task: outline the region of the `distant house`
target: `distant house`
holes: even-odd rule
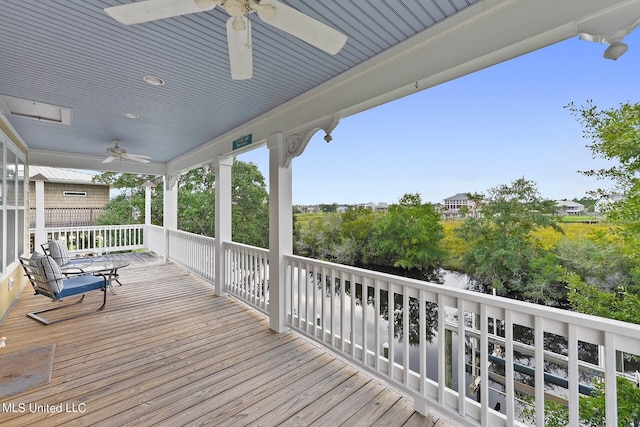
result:
[[[580,204],[580,203],[564,199],[566,200],[559,200],[555,202],[558,214],[562,216],[575,216],[584,214],[586,210],[584,205]]]
[[[388,212],[389,206],[388,204],[384,202],[380,202],[375,206],[375,210],[381,212]]]
[[[44,195],[45,227],[93,226],[95,220],[103,211],[110,198],[110,185],[92,182],[92,174],[76,171],[47,167],[29,166],[29,199],[31,228],[35,228],[36,210],[36,183],[41,181]]]
[[[368,203],[358,205],[358,207],[374,210],[373,211],[387,212],[389,207],[388,203],[382,202],[376,204],[372,202]]]
[[[618,194],[613,194],[609,196],[601,198],[602,199],[597,200],[594,206],[594,211],[599,214],[604,214],[610,206],[614,203],[618,202],[623,199],[622,195]]]
[[[444,199],[444,207],[442,211],[442,214],[445,219],[454,219],[463,218],[469,216],[475,216],[477,213],[477,207],[474,201],[470,200],[467,193],[458,193],[453,196]]]

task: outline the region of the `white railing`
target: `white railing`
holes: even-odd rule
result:
[[[154,225],[145,225],[144,229],[145,237],[144,243],[146,250],[154,252],[161,256],[166,256],[165,251],[166,251],[165,242],[165,232],[163,227]]]
[[[225,290],[268,316],[269,302],[268,296],[269,278],[268,250],[233,242],[224,242],[225,258]]]
[[[144,248],[144,238],[143,234],[144,225],[140,224],[135,224],[131,225],[99,226],[73,227],[62,227],[46,228],[46,241],[53,240],[65,240],[71,253],[85,253],[92,252],[100,254],[123,251],[130,251]],[[35,230],[31,229],[31,236],[35,235]],[[40,248],[34,248],[36,251]]]
[[[194,234],[173,229],[168,231],[169,240],[168,245],[169,253],[167,258],[183,266],[204,279],[213,284],[215,279],[215,239],[210,237]]]
[[[578,403],[580,390],[594,377],[604,381],[606,386],[606,412],[608,421],[616,419],[616,357],[640,354],[640,327],[625,323],[468,291],[449,288],[421,281],[295,256],[287,256],[286,305],[288,326],[332,349],[355,363],[414,396],[417,409],[424,413],[430,405],[463,422],[491,426],[524,425],[519,415],[525,404],[521,398],[526,394],[536,409],[537,425],[543,426],[544,397],[563,401],[569,406],[570,426],[579,425]],[[529,372],[515,369],[526,364]]]
[[[466,424],[493,426],[526,425],[521,418],[521,410],[528,405],[535,407],[538,427],[544,425],[544,402],[551,399],[563,402],[569,407],[569,425],[579,426],[579,400],[595,380],[605,383],[607,426],[617,425],[616,376],[629,374],[621,363],[629,356],[640,356],[640,326],[443,286],[407,278],[295,256],[285,256],[286,278],[284,288],[288,326],[323,345],[413,396],[418,410],[424,414],[433,407]],[[66,239],[74,251],[110,252],[145,248],[163,254],[168,250],[168,258],[213,283],[215,278],[215,239],[156,226],[124,225],[103,227],[80,227],[47,229],[47,239]],[[269,314],[269,250],[231,242],[224,242],[224,289],[264,314]]]

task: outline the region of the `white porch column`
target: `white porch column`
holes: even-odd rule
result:
[[[285,160],[287,153],[284,135],[280,133],[268,136],[267,141],[269,152],[269,189],[270,195],[269,242],[269,306],[270,328],[279,333],[286,330],[285,324],[286,314],[285,288],[286,272],[284,257],[293,253],[292,218],[292,170]]]
[[[145,225],[151,225],[151,201],[152,191],[155,185],[151,181],[147,181],[141,185],[145,188]]]
[[[41,245],[47,242],[47,237],[45,227],[45,209],[44,186],[44,180],[38,178],[35,182],[35,197],[36,207],[34,251],[40,251]]]
[[[164,182],[165,186],[164,190],[163,205],[163,219],[164,241],[164,250],[165,252],[164,257],[166,263],[169,258],[169,230],[173,229],[177,229],[177,207],[178,203],[177,201],[178,189],[177,184],[178,180],[178,176],[164,176]]]
[[[213,169],[215,176],[215,279],[215,294],[221,296],[226,295],[224,283],[225,283],[225,255],[223,246],[225,241],[232,241],[232,178],[231,178],[233,159],[232,157],[219,157],[213,164]]]

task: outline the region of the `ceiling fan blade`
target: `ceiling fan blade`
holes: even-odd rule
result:
[[[232,17],[227,20],[227,36],[231,74],[232,80],[240,80],[251,79],[253,76],[253,70],[251,28],[251,23],[249,19],[244,16],[240,17]],[[234,29],[234,23],[236,27],[242,25],[243,29]]]
[[[132,3],[105,8],[104,11],[113,18],[123,24],[128,25],[147,22],[172,17],[193,13],[211,10],[218,4],[220,4],[220,0],[145,0]]]
[[[115,161],[115,157],[114,157],[110,155],[111,156],[109,156],[102,161],[102,163],[111,163],[114,159]]]
[[[125,153],[127,156],[136,157],[147,159],[151,159],[151,156],[143,155],[141,154]]]
[[[151,158],[147,156],[129,154],[124,153],[121,157],[130,160],[141,163],[149,163],[149,159],[148,161],[147,158]]]
[[[260,2],[260,6],[267,5],[275,6],[275,12],[269,8],[260,7],[257,11],[260,18],[267,23],[296,37],[330,54],[335,55],[340,51],[347,41],[347,36],[335,29],[287,5],[276,0],[266,0]]]

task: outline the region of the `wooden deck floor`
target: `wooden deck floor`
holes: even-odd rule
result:
[[[33,295],[29,285],[0,326],[0,334],[7,337],[6,353],[53,343],[57,344],[51,383],[7,398],[0,397],[0,404],[26,404],[25,412],[0,411],[0,426],[44,425],[124,426],[193,425],[229,426],[339,426],[447,426],[452,424],[440,417],[424,417],[414,412],[412,402],[319,346],[291,332],[277,334],[271,331],[265,318],[231,297],[216,297],[209,285],[178,267],[138,257],[130,266],[120,271],[121,287],[116,285],[117,295],[109,295],[105,311],[46,327],[25,316],[26,311],[55,304],[44,297]],[[79,310],[95,309],[101,304],[101,292],[90,292]],[[63,404],[63,413],[31,412],[32,404],[53,407]]]

